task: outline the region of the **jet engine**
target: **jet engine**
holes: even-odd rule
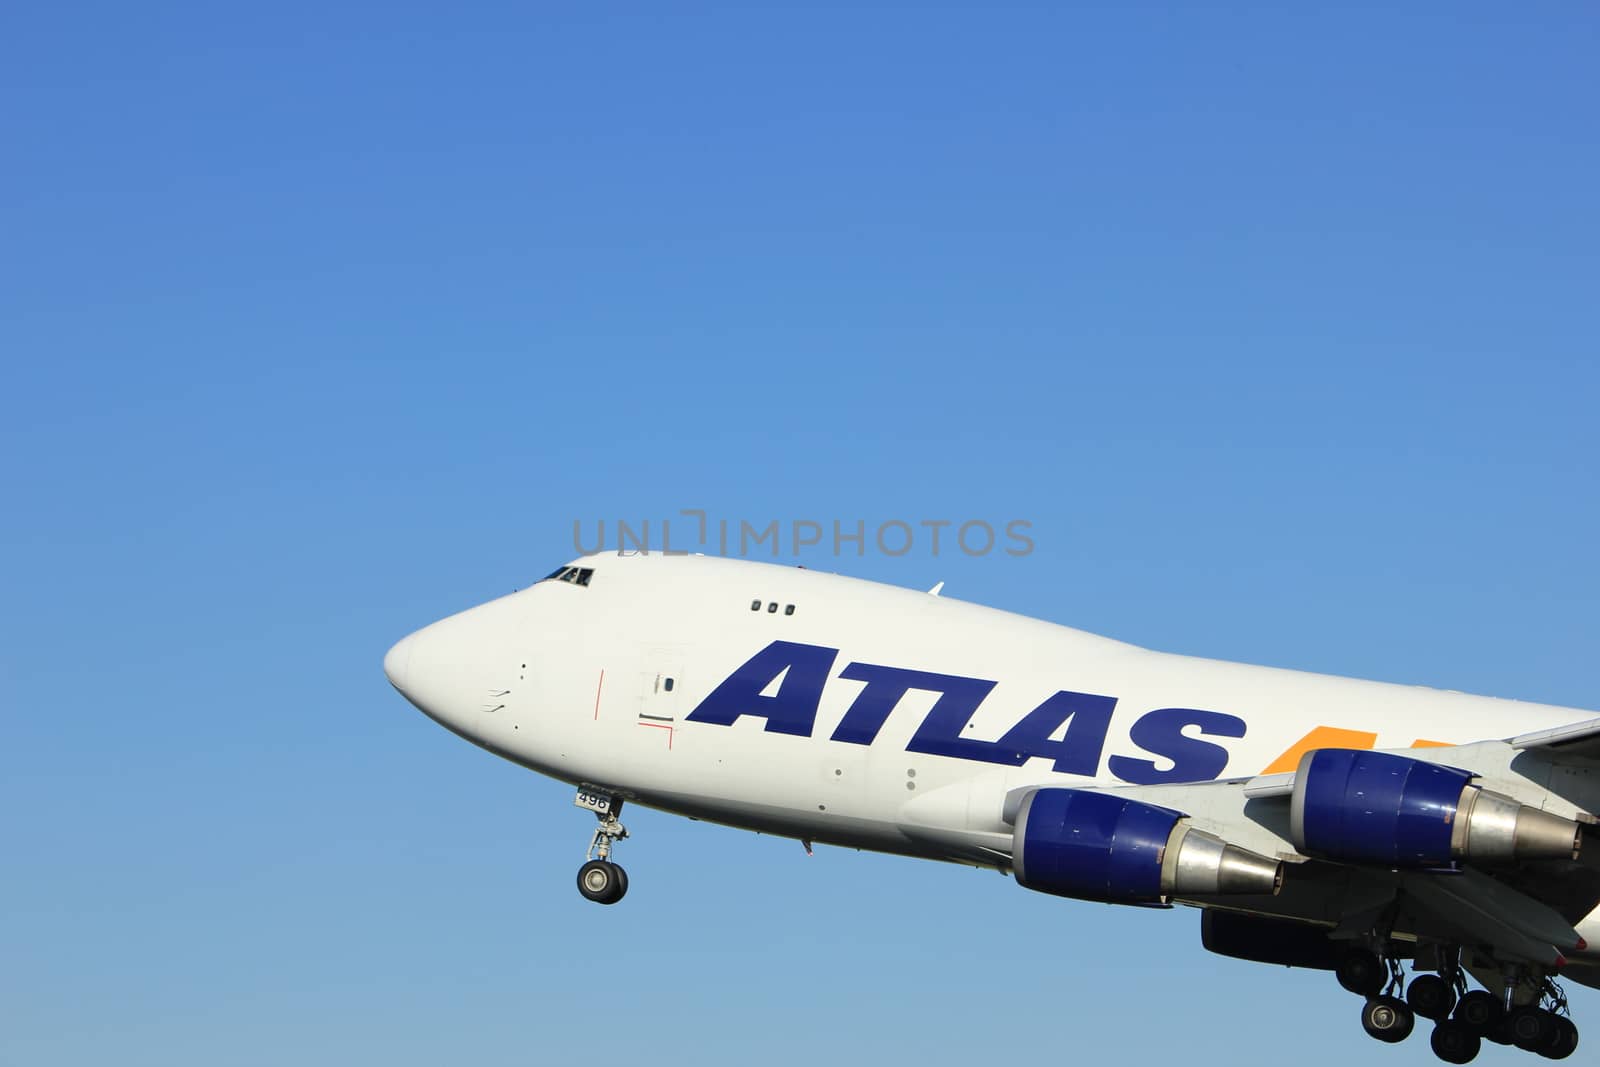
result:
[[[1181,812],[1108,793],[1064,788],[1042,788],[1025,796],[1015,822],[1013,868],[1017,882],[1027,888],[1060,896],[1114,903],[1152,903],[1174,895],[1275,894],[1281,885],[1281,864],[1191,827]]]
[[[1529,859],[1576,859],[1582,835],[1580,825],[1472,784],[1472,773],[1407,757],[1371,751],[1322,749],[1308,752],[1298,764],[1291,801],[1291,840],[1302,853],[1323,858],[1410,868],[1445,867],[1457,860],[1492,864]]]

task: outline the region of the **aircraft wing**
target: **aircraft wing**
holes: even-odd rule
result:
[[[1508,743],[1515,749],[1540,751],[1560,760],[1600,760],[1600,717],[1564,726],[1527,733],[1512,738]]]
[[[1093,787],[1062,792],[1094,794],[1121,805],[1100,818],[1113,857],[1125,828],[1166,824],[1136,814],[1138,805],[1169,814],[1200,837],[1172,834],[1156,843],[1185,849],[1176,866],[1210,857],[1222,876],[1183,884],[1169,857],[1162,872],[1163,899],[1235,914],[1228,930],[1255,917],[1268,923],[1288,920],[1322,930],[1336,954],[1343,945],[1390,946],[1380,951],[1454,961],[1503,994],[1507,975],[1556,973],[1600,988],[1600,797],[1600,719],[1503,740],[1456,747],[1384,752],[1327,749],[1307,754],[1292,773],[1185,784]],[[1066,850],[1098,832],[1030,796],[1051,786],[1012,789],[1003,808],[1013,828],[1013,868],[1023,885],[1060,895],[1085,895],[1076,883],[1051,884],[1048,862],[1058,834]],[[1282,865],[1275,892],[1236,879],[1230,893],[1226,873],[1240,856]],[[1207,922],[1207,946],[1225,954],[1281,963],[1281,947],[1253,956],[1256,931],[1238,951],[1213,945],[1214,927]],[[1133,860],[1105,864],[1112,886]],[[1239,850],[1233,860],[1217,851],[1220,845]],[[1192,842],[1215,841],[1206,853]],[[1046,830],[1039,811],[1051,813]]]

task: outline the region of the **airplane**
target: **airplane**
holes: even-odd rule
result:
[[[1559,977],[1600,989],[1600,717],[1580,710],[1169,654],[940,595],[798,567],[732,558],[632,551],[579,557],[526,588],[416,630],[389,649],[383,667],[394,688],[435,722],[491,753],[576,787],[575,804],[597,818],[577,886],[587,900],[614,906],[629,889],[615,853],[628,834],[619,816],[630,803],[765,834],[996,869],[1030,890],[1087,901],[1200,909],[1203,947],[1230,958],[1326,970],[1362,1001],[1361,1024],[1378,1041],[1400,1042],[1425,1018],[1433,1051],[1448,1063],[1469,1063],[1487,1040],[1562,1059],[1577,1049],[1578,1034]]]

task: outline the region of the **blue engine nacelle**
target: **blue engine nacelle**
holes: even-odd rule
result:
[[[1024,797],[1016,818],[1012,863],[1016,880],[1026,888],[1068,897],[1115,903],[1151,903],[1175,895],[1192,896],[1241,893],[1274,894],[1281,884],[1281,863],[1226,843],[1210,834],[1190,827],[1183,813],[1106,792],[1059,788],[1041,788]]]
[[[1445,867],[1458,860],[1500,862],[1524,859],[1573,859],[1577,856],[1581,833],[1578,824],[1473,785],[1470,772],[1404,756],[1362,750],[1322,749],[1306,753],[1298,764],[1291,801],[1290,836],[1297,849],[1308,855],[1348,862],[1380,864],[1397,868]]]

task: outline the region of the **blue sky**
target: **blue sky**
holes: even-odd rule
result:
[[[1028,520],[1032,555],[803,558],[873,579],[926,587],[1171,650],[1592,707],[1595,698],[1597,489],[1595,12],[1580,6],[1081,6],[370,5],[13,5],[0,22],[0,368],[0,578],[1,1064],[549,1063],[578,1052],[601,1025],[611,1059],[665,1064],[797,1064],[875,1057],[940,1064],[1126,1051],[1148,1061],[1229,1045],[1228,1062],[1342,1063],[1374,1052],[1329,976],[1250,967],[1203,953],[1195,913],[1120,910],[1035,896],[990,873],[821,849],[636,812],[627,903],[595,909],[571,885],[589,827],[567,790],[464,745],[409,708],[382,679],[381,652],[408,629],[526,583],[571,555],[573,520],[659,519],[693,507],[736,520]],[[1430,1062],[1420,1040],[1389,1058]]]

